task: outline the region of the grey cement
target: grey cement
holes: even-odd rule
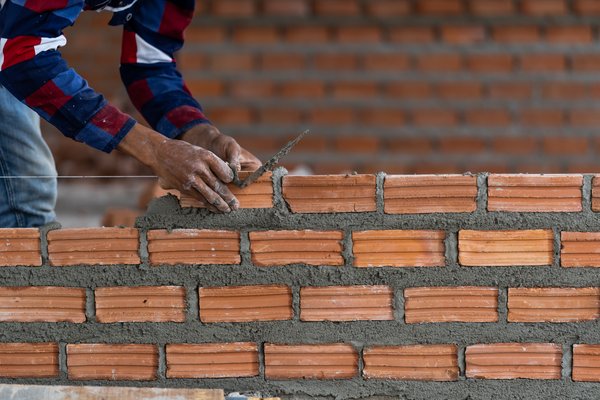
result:
[[[46,265],[39,268],[13,267],[0,269],[2,286],[47,285],[86,287],[90,296],[94,288],[103,286],[180,285],[187,289],[188,315],[185,323],[124,323],[100,324],[95,321],[93,297],[89,297],[86,309],[88,322],[84,324],[58,323],[2,323],[0,341],[60,341],[62,377],[54,380],[18,380],[25,383],[67,384],[64,343],[152,343],[158,345],[161,364],[158,381],[129,383],[97,382],[102,385],[223,388],[227,391],[259,391],[266,395],[278,395],[294,398],[351,399],[358,398],[441,399],[546,399],[551,398],[600,399],[600,384],[571,382],[572,345],[579,343],[600,343],[600,324],[599,320],[579,323],[507,323],[507,291],[509,287],[581,287],[600,286],[600,270],[593,268],[561,268],[560,261],[560,231],[600,231],[600,215],[591,211],[591,176],[586,176],[583,189],[584,211],[577,213],[490,213],[486,211],[486,174],[478,175],[478,208],[476,212],[460,214],[388,215],[383,212],[383,173],[377,177],[377,212],[344,214],[291,214],[281,196],[281,178],[286,172],[280,169],[274,173],[275,193],[275,208],[271,210],[241,210],[232,215],[217,215],[204,210],[181,209],[175,199],[169,196],[156,200],[137,224],[142,231],[140,252],[143,262],[141,266],[86,266],[57,268]],[[164,346],[168,343],[200,343],[218,341],[249,341],[260,343],[260,360],[264,358],[263,343],[317,343],[350,342],[359,352],[371,345],[454,343],[458,345],[461,376],[460,381],[444,383],[354,379],[337,381],[266,381],[262,369],[259,377],[235,379],[165,379]],[[464,351],[468,345],[494,342],[551,342],[563,345],[563,378],[557,381],[525,380],[499,381],[465,379]],[[555,234],[555,260],[553,265],[542,267],[463,267],[458,264],[457,233],[460,229],[531,229],[536,228],[553,229]],[[446,231],[446,266],[422,268],[356,268],[352,266],[352,231],[364,229],[440,229]],[[487,285],[499,288],[499,323],[452,323],[404,324],[402,291],[410,286]],[[292,287],[295,315],[291,321],[202,324],[198,317],[198,287],[209,286],[270,284],[285,284]],[[157,267],[148,265],[145,231],[160,228],[229,228],[241,231],[242,263],[234,266],[209,265],[195,266],[189,265]],[[340,229],[346,234],[343,240],[346,265],[342,267],[319,267],[300,265],[273,267],[254,267],[250,260],[248,231],[268,229]],[[390,285],[395,291],[396,321],[321,322],[299,322],[299,291],[302,286],[357,285]]]

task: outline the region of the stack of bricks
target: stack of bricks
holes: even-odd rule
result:
[[[199,0],[196,15],[186,35],[186,43],[178,61],[193,94],[201,101],[209,118],[224,132],[230,134],[262,158],[270,156],[291,137],[308,127],[316,134],[306,140],[288,157],[288,167],[307,163],[315,173],[372,172],[383,170],[392,173],[461,173],[465,171],[572,173],[596,171],[600,165],[597,153],[600,141],[592,134],[600,122],[597,103],[600,95],[599,5],[593,0]],[[119,104],[126,98],[118,73],[120,30],[107,27],[108,13],[84,13],[74,28],[66,31],[70,42],[64,49],[65,57],[97,88]],[[55,146],[60,168],[79,175],[82,171],[73,166],[73,159],[86,151],[60,150],[67,142]],[[126,162],[114,163],[108,157],[101,165],[107,168],[126,168]],[[85,161],[86,169],[99,164],[91,151]],[[94,53],[87,51],[94,42]]]
[[[193,207],[193,200],[169,196],[157,199],[135,228],[37,229],[0,229],[0,280],[0,382],[66,383],[85,382],[104,385],[123,380],[142,385],[216,387],[232,391],[251,390],[277,395],[352,398],[370,395],[393,396],[419,391],[426,398],[479,397],[510,389],[512,380],[519,379],[519,391],[534,398],[545,392],[557,397],[585,398],[600,380],[600,288],[596,274],[600,265],[600,177],[589,175],[351,175],[294,177],[280,170],[237,192],[242,209],[226,216]]]

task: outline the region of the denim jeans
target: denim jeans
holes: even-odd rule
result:
[[[41,226],[55,220],[54,210],[57,192],[56,169],[51,152],[41,134],[39,116],[33,111],[13,97],[5,88],[0,85],[0,228],[13,227],[34,227]],[[19,179],[13,178],[6,178],[13,176],[51,176],[52,178]]]

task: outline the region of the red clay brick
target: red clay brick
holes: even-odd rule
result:
[[[539,144],[537,138],[529,137],[498,137],[492,139],[492,150],[497,153],[527,155],[534,154],[537,150]]]
[[[213,378],[246,377],[258,376],[259,372],[258,347],[256,343],[205,343],[201,344],[170,344],[166,345],[167,378]]]
[[[483,16],[487,16],[494,17],[502,15],[509,15],[515,12],[514,4],[512,0],[470,0],[469,3],[471,12],[476,15]]]
[[[522,124],[526,126],[554,127],[555,126],[564,124],[564,112],[559,109],[547,109],[533,108],[531,109],[522,109],[519,117]]]
[[[49,259],[52,266],[68,266],[85,264],[92,265],[141,264],[138,253],[139,243],[139,234],[136,228],[76,228],[74,229],[63,229],[50,231],[47,236],[48,242]]]
[[[239,107],[231,106],[226,106],[222,107],[212,107],[210,112],[211,120],[214,121],[220,125],[234,125],[245,126],[254,122],[253,114],[249,108],[240,106]]]
[[[594,40],[591,26],[552,26],[547,28],[546,35],[547,40],[554,43],[564,43],[585,44],[590,43]]]
[[[588,138],[584,137],[571,137],[559,136],[557,137],[545,137],[542,142],[543,150],[546,154],[559,155],[563,156],[568,154],[575,155],[582,155],[587,154],[590,149]]]
[[[364,58],[364,65],[367,70],[396,71],[408,70],[410,67],[410,59],[406,54],[396,53],[367,53]]]
[[[350,344],[292,345],[266,344],[265,346],[265,378],[270,379],[349,379],[358,375],[358,353]]]
[[[309,115],[310,121],[315,124],[332,125],[349,125],[354,124],[356,117],[356,111],[350,107],[335,107],[329,108],[324,107],[322,108],[317,108],[311,111]]]
[[[233,184],[227,185],[231,192],[238,200],[240,209],[257,208],[273,208],[273,196],[272,173],[268,172],[248,187],[244,188],[240,188]],[[186,207],[205,208],[206,204],[188,195],[182,194],[180,198],[180,203],[181,207]],[[240,179],[244,179],[252,173],[247,171],[243,171],[238,174]]]
[[[600,288],[508,288],[508,322],[578,322],[598,319],[600,315]]]
[[[561,232],[561,265],[564,267],[600,267],[600,232]]]
[[[256,6],[254,0],[220,0],[212,3],[213,5],[212,12],[218,16],[229,17],[250,17],[256,14]]]
[[[327,213],[350,212],[368,212],[376,210],[375,189],[375,175],[314,175],[312,176],[284,176],[283,181],[283,196],[293,213]]]
[[[473,72],[482,73],[506,73],[511,72],[514,66],[514,59],[512,55],[507,53],[486,53],[484,54],[472,54],[467,56],[466,59],[467,68]]]
[[[0,377],[5,378],[57,378],[59,375],[58,348],[58,343],[0,343]]]
[[[442,26],[441,33],[442,40],[450,44],[472,44],[486,40],[486,35],[484,27],[480,26],[456,26],[448,25],[446,26]]]
[[[294,231],[271,231],[249,232],[250,242],[253,263],[258,266],[271,266],[295,264],[321,265],[340,266],[344,264],[341,241],[343,236],[341,231],[325,231],[298,230]]]
[[[458,121],[458,117],[455,111],[443,108],[437,109],[418,109],[413,111],[412,118],[413,124],[417,126],[442,126],[444,127],[457,125]]]
[[[236,27],[233,32],[233,41],[240,44],[272,44],[277,42],[279,38],[276,29],[271,26],[243,26],[239,27]]]
[[[366,124],[373,125],[380,125],[394,127],[402,126],[405,122],[405,116],[403,112],[397,108],[369,108],[363,110],[361,118]],[[381,138],[368,137],[372,140],[375,139],[378,144]],[[340,141],[344,140],[347,138],[339,137]],[[363,145],[366,144],[363,137]],[[379,150],[377,147],[375,151]]]
[[[521,6],[524,13],[528,15],[539,16],[564,15],[568,13],[567,5],[565,0],[522,0]]]
[[[264,0],[263,5],[263,13],[268,15],[287,16],[303,17],[308,16],[309,12],[310,12],[309,3],[307,0]]]
[[[574,82],[570,82],[550,81],[552,82],[545,83],[542,88],[542,93],[544,97],[552,100],[575,99],[585,98],[587,94],[588,85],[586,84]]]
[[[150,264],[166,264],[170,265],[181,264],[239,264],[241,260],[239,243],[240,237],[239,232],[219,230],[176,229],[171,231],[163,230],[154,230],[148,231],[148,247]]]
[[[256,98],[274,96],[275,87],[274,83],[269,81],[264,81],[254,80],[252,81],[237,81],[230,84],[230,92],[233,97],[245,99],[250,99],[255,100]]]
[[[462,69],[462,56],[458,53],[427,53],[417,57],[417,68],[422,72],[455,72]]]
[[[553,234],[551,230],[487,231],[460,230],[459,235],[459,263],[463,266],[540,266],[551,265],[553,260]]]
[[[472,212],[476,210],[477,185],[475,176],[455,175],[417,175],[395,176],[391,175],[385,177],[384,190],[384,202],[385,212],[389,214],[398,214],[415,213],[413,214],[444,212]]]
[[[444,231],[389,230],[381,230],[377,231],[352,232],[353,243],[354,267],[380,267],[384,266],[395,267],[432,267],[445,265],[445,248],[444,243],[445,235]]]
[[[0,231],[0,266],[42,266],[40,243],[40,234],[38,229],[28,228],[2,228]]]
[[[596,127],[600,124],[600,120],[599,109],[574,109],[569,111],[568,116],[569,123],[574,126],[587,127]]]
[[[291,81],[283,83],[281,90],[281,94],[283,97],[298,98],[322,98],[325,94],[325,87],[324,82],[320,81]]]
[[[419,44],[430,43],[434,41],[435,37],[433,29],[429,27],[413,26],[415,27],[404,27],[392,28],[389,30],[390,40],[396,43],[404,43]]]
[[[382,18],[390,18],[409,15],[411,11],[411,6],[409,0],[372,0],[366,3],[366,8],[368,15],[374,16]]]
[[[358,63],[358,57],[356,54],[338,53],[329,53],[325,54],[317,54],[314,59],[314,64],[317,69],[328,70],[353,70],[357,69]]]
[[[429,153],[433,151],[432,139],[422,137],[418,138],[390,138],[384,146],[393,152],[405,152],[409,154],[420,154]],[[391,169],[402,167],[396,164],[392,164],[387,167],[388,168],[380,169],[391,173]]]
[[[377,86],[375,82],[353,81],[343,81],[334,83],[332,89],[332,93],[334,98],[343,99],[350,99],[373,98],[377,93]]]
[[[352,16],[360,14],[360,7],[357,0],[329,0],[325,1],[319,1],[315,2],[315,10],[317,15],[332,16]]]
[[[533,92],[533,88],[531,84],[525,83],[504,82],[502,83],[493,83],[489,85],[489,95],[491,98],[508,99],[531,99]]]
[[[595,0],[575,0],[573,6],[575,11],[580,14],[585,15],[596,15],[600,14],[600,4]]]
[[[298,108],[292,107],[285,107],[275,106],[273,107],[261,108],[258,113],[258,122],[264,124],[283,125],[287,126],[301,123],[302,117],[302,112]]]
[[[247,71],[252,69],[256,63],[254,55],[247,53],[218,53],[210,56],[209,66],[211,70],[222,72],[230,72]]]
[[[306,66],[306,58],[304,55],[295,53],[268,53],[261,56],[260,61],[260,69],[267,70],[303,70]]]
[[[572,379],[575,381],[600,382],[600,376],[599,372],[600,364],[600,345],[596,344],[573,344],[573,360]]]
[[[208,43],[212,44],[222,42],[226,39],[226,32],[224,28],[219,26],[215,26],[211,27],[207,26],[190,26],[185,32],[185,37],[187,42],[194,43]]]
[[[459,372],[457,350],[457,346],[452,344],[446,345],[418,345],[396,346],[377,346],[366,348],[363,354],[364,364],[363,376],[367,379],[389,379],[435,381],[458,381]]]
[[[443,137],[439,139],[439,150],[443,153],[453,153],[466,154],[471,155],[475,153],[479,153],[485,151],[486,146],[486,142],[483,138],[469,137]]]
[[[225,91],[225,86],[222,81],[220,81],[213,79],[188,79],[186,81],[188,88],[191,92],[199,97],[215,97],[222,96]]]
[[[438,94],[441,98],[448,99],[472,99],[481,97],[482,93],[482,86],[480,82],[474,81],[457,81],[453,82],[442,82],[437,85]]]
[[[325,43],[332,39],[332,33],[330,28],[321,26],[292,26],[285,29],[285,40],[292,43]]]
[[[571,67],[574,71],[579,72],[597,72],[600,68],[600,54],[588,54],[583,55],[575,54],[571,56]]]
[[[68,378],[74,380],[156,380],[158,367],[158,350],[155,345],[145,344],[68,344],[67,349],[67,358]]]
[[[376,137],[352,137],[340,136],[335,138],[333,142],[335,150],[345,153],[355,153],[372,154],[376,154],[380,147],[380,139]],[[367,121],[367,117],[363,120]]]
[[[0,287],[0,322],[65,322],[82,323],[86,321],[85,310],[85,289],[66,287],[48,287],[39,286],[35,287]]]
[[[592,210],[596,212],[600,211],[600,175],[596,175],[593,177],[592,184]]]
[[[563,72],[566,68],[566,57],[562,54],[525,54],[520,57],[521,67],[525,72]]]
[[[546,175],[524,174],[510,174],[508,175],[489,175],[488,180],[488,211],[531,212],[577,212],[582,210],[582,195],[583,175]]]
[[[466,111],[465,116],[467,124],[478,126],[508,126],[511,122],[511,117],[508,110],[504,109],[494,108],[488,108],[484,109],[471,109]]]
[[[300,320],[305,321],[347,321],[370,320],[393,320],[393,290],[387,286],[330,286],[326,287],[305,287],[300,290],[300,305],[301,309]]]
[[[405,323],[458,322],[498,322],[498,289],[494,287],[480,287],[465,286],[461,287],[432,287],[408,288],[404,290],[405,304]]]
[[[532,26],[523,25],[519,26],[498,26],[493,28],[492,33],[494,40],[501,43],[514,43],[518,44],[527,43],[534,43],[540,41],[540,32],[538,26]]]
[[[408,81],[402,82],[391,82],[388,84],[386,84],[384,89],[387,95],[394,97],[401,98],[405,98],[420,99],[430,97],[432,92],[430,84],[426,82]]]
[[[480,379],[561,379],[562,348],[559,344],[547,343],[494,343],[468,346],[466,350],[466,378]]]
[[[419,0],[416,4],[416,8],[418,12],[423,14],[440,15],[458,15],[464,12],[463,2],[459,0]]]
[[[337,41],[341,43],[348,43],[352,44],[357,43],[377,43],[381,42],[382,36],[382,32],[378,26],[349,26],[345,27],[338,27],[334,36]]]
[[[241,322],[287,320],[293,317],[291,289],[287,286],[279,285],[258,285],[256,286],[201,287],[199,291],[200,305],[200,318],[203,323],[226,322]]]
[[[184,322],[186,317],[185,288],[176,286],[142,286],[138,287],[111,287],[99,288],[95,289],[96,317],[97,321],[101,323],[128,322]]]

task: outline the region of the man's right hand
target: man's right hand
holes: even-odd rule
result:
[[[210,151],[180,140],[168,139],[159,133],[137,123],[133,128],[119,144],[118,149],[134,157],[144,164],[148,166],[158,175],[160,185],[166,189],[174,189],[191,196],[204,203],[210,210],[227,213],[238,208],[239,203],[226,184],[233,180],[233,173],[230,166]]]

